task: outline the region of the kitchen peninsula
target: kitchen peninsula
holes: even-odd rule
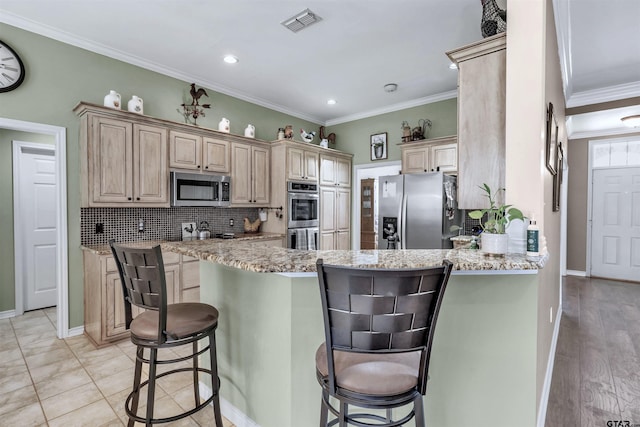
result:
[[[216,306],[221,315],[217,335],[218,356],[222,398],[228,403],[223,410],[230,419],[247,417],[261,427],[293,427],[318,425],[320,389],[315,377],[315,351],[324,339],[323,325],[315,266],[317,258],[323,258],[325,263],[361,267],[398,268],[437,266],[446,258],[454,263],[454,272],[449,282],[437,326],[431,361],[430,377],[425,403],[427,424],[440,427],[455,426],[536,425],[537,408],[536,387],[536,363],[539,269],[544,267],[547,257],[531,262],[519,254],[495,260],[473,250],[323,251],[304,251],[279,248],[258,247],[248,250],[248,241],[207,241],[162,243],[162,249],[200,259],[201,300]],[[244,425],[255,425],[244,419]]]

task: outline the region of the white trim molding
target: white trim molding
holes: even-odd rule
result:
[[[545,423],[548,403],[552,379],[555,357],[560,325],[562,317],[562,303],[560,302],[556,315],[555,323],[552,338],[551,346],[549,351],[547,367],[540,399],[540,404],[538,410],[537,427],[545,427]],[[560,297],[562,300],[562,292],[560,292]]]
[[[221,414],[230,421],[237,427],[260,427],[258,424],[220,395]],[[202,382],[199,382],[199,391],[202,398],[206,400],[213,394],[210,387]]]
[[[6,310],[8,311],[4,311],[0,312],[0,319],[2,319],[11,318],[16,316],[15,310]]]
[[[570,270],[566,270],[566,275],[569,276],[587,277],[586,271]]]

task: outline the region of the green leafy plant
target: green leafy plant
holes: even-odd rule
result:
[[[505,230],[510,221],[517,219],[523,219],[523,215],[521,211],[511,205],[498,205],[496,201],[497,197],[501,191],[505,192],[505,188],[499,188],[494,194],[486,182],[478,188],[485,192],[488,199],[490,207],[485,209],[475,210],[468,213],[469,217],[480,221],[480,225],[484,232],[496,234],[505,234]],[[486,213],[487,219],[483,222]]]

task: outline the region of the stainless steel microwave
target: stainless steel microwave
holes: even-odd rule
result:
[[[231,183],[231,178],[228,176],[216,175],[196,174],[176,172],[171,172],[171,206],[200,206],[221,207],[230,205]]]

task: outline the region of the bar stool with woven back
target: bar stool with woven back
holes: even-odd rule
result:
[[[128,426],[133,426],[136,421],[143,423],[147,426],[175,421],[189,416],[204,408],[213,402],[215,426],[223,427],[219,401],[219,380],[217,370],[215,335],[218,319],[218,311],[211,305],[200,303],[187,303],[167,304],[167,293],[164,266],[160,246],[149,248],[132,248],[117,244],[111,239],[110,245],[120,276],[123,289],[126,326],[131,331],[131,341],[137,346],[133,388],[125,403],[125,410],[129,418]],[[164,418],[154,418],[154,403],[157,379],[182,372],[193,372],[194,404],[192,409],[179,414]],[[158,360],[158,350],[180,346],[189,344],[193,346],[191,354],[178,358]],[[211,377],[212,396],[201,402],[199,390],[199,373],[207,374]],[[176,368],[158,374],[156,366],[182,362],[190,359],[193,363],[191,367]],[[137,414],[141,391],[147,386],[146,413],[144,417]],[[198,356],[209,351],[210,361],[210,369],[198,366]],[[147,381],[141,382],[143,362],[149,365],[149,376]],[[132,319],[132,304],[145,310]],[[208,343],[198,350],[198,342],[208,337]],[[149,358],[145,358],[144,350],[148,350]]]
[[[425,427],[423,400],[426,391],[431,348],[437,318],[452,267],[451,261],[445,260],[442,266],[417,269],[370,269],[328,265],[319,258],[317,268],[324,318],[325,340],[316,351],[316,376],[322,388],[320,427],[325,427],[337,424],[341,427],[349,425],[364,426],[400,426],[415,418],[415,425]],[[406,408],[394,421],[392,409],[414,404],[409,413]],[[349,405],[357,407],[358,412],[349,414]],[[333,406],[330,397],[337,399],[339,408]],[[338,417],[328,423],[329,412]]]

